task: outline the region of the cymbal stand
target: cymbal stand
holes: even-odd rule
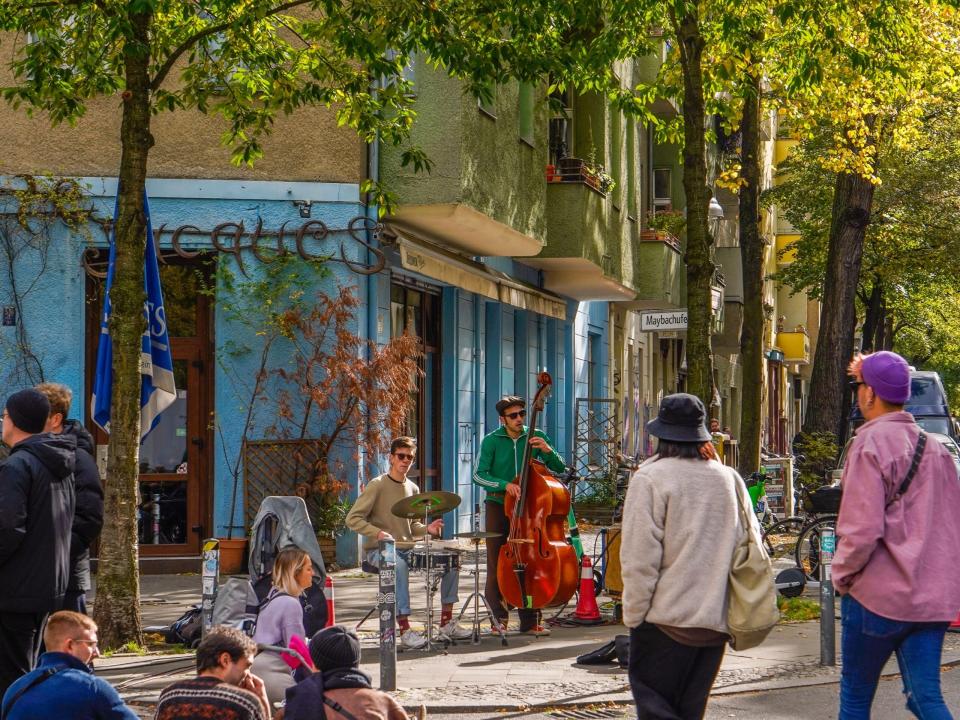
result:
[[[471,643],[475,645],[480,644],[481,624],[479,606],[482,601],[486,618],[490,620],[491,626],[500,636],[502,646],[508,646],[507,639],[502,624],[497,621],[485,596],[480,592],[479,583],[479,545],[482,538],[473,538],[474,568],[472,572],[474,579],[474,588],[472,593],[465,601],[457,617],[458,624],[473,601],[473,631]]]
[[[425,584],[426,596],[426,612],[427,616],[426,631],[426,644],[423,649],[429,651],[434,650],[436,645],[441,649],[445,650],[447,646],[446,640],[435,641],[433,637],[433,622],[434,616],[433,599],[433,594],[436,588],[431,586],[431,582],[434,571],[431,560],[431,536],[428,530],[425,534],[426,556]],[[424,525],[429,526],[429,507],[425,507],[424,518]]]

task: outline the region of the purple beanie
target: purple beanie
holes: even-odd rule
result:
[[[904,404],[909,400],[911,389],[910,370],[906,361],[898,354],[888,351],[880,351],[866,356],[862,359],[861,372],[864,382],[873,389],[880,398],[890,403],[898,405]]]

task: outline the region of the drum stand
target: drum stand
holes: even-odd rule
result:
[[[434,613],[432,597],[442,576],[435,576],[431,561],[431,536],[428,530],[425,534],[426,556],[425,582],[426,598],[426,612],[427,616],[426,629],[426,644],[422,649],[431,651],[437,648],[445,650],[448,643],[444,640],[435,641],[433,637],[433,623]],[[424,513],[424,526],[429,525],[429,507]]]
[[[480,630],[481,622],[479,606],[482,601],[485,618],[490,620],[491,625],[500,636],[502,646],[508,646],[507,638],[502,625],[497,621],[485,596],[479,590],[479,551],[480,538],[475,538],[471,540],[474,546],[474,569],[472,573],[474,577],[474,590],[466,600],[455,621],[459,623],[472,601],[473,605],[473,633],[471,643],[475,645],[480,643]]]

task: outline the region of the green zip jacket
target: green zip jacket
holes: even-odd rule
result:
[[[503,505],[506,486],[515,479],[519,472],[526,446],[529,429],[525,426],[522,435],[515,440],[510,437],[503,425],[483,438],[479,458],[472,481],[486,490],[486,500]],[[533,458],[542,461],[553,472],[562,472],[567,468],[563,459],[554,449],[547,453],[534,448]],[[539,429],[533,434],[544,439],[552,449],[552,444],[548,436]]]

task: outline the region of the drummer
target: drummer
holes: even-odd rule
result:
[[[348,528],[364,536],[364,550],[368,564],[379,565],[378,542],[383,539],[394,539],[396,544],[396,601],[401,647],[408,649],[421,649],[427,644],[426,636],[410,628],[409,554],[417,539],[428,533],[438,538],[442,532],[443,521],[439,518],[426,525],[421,522],[397,517],[390,512],[396,501],[419,493],[419,487],[406,477],[416,457],[417,444],[415,438],[403,436],[393,440],[390,448],[388,472],[369,481],[349,512],[345,521]],[[459,570],[449,568],[441,578],[441,614],[439,631],[442,635],[455,640],[471,638],[471,632],[459,626],[453,619],[453,608],[458,599]]]

